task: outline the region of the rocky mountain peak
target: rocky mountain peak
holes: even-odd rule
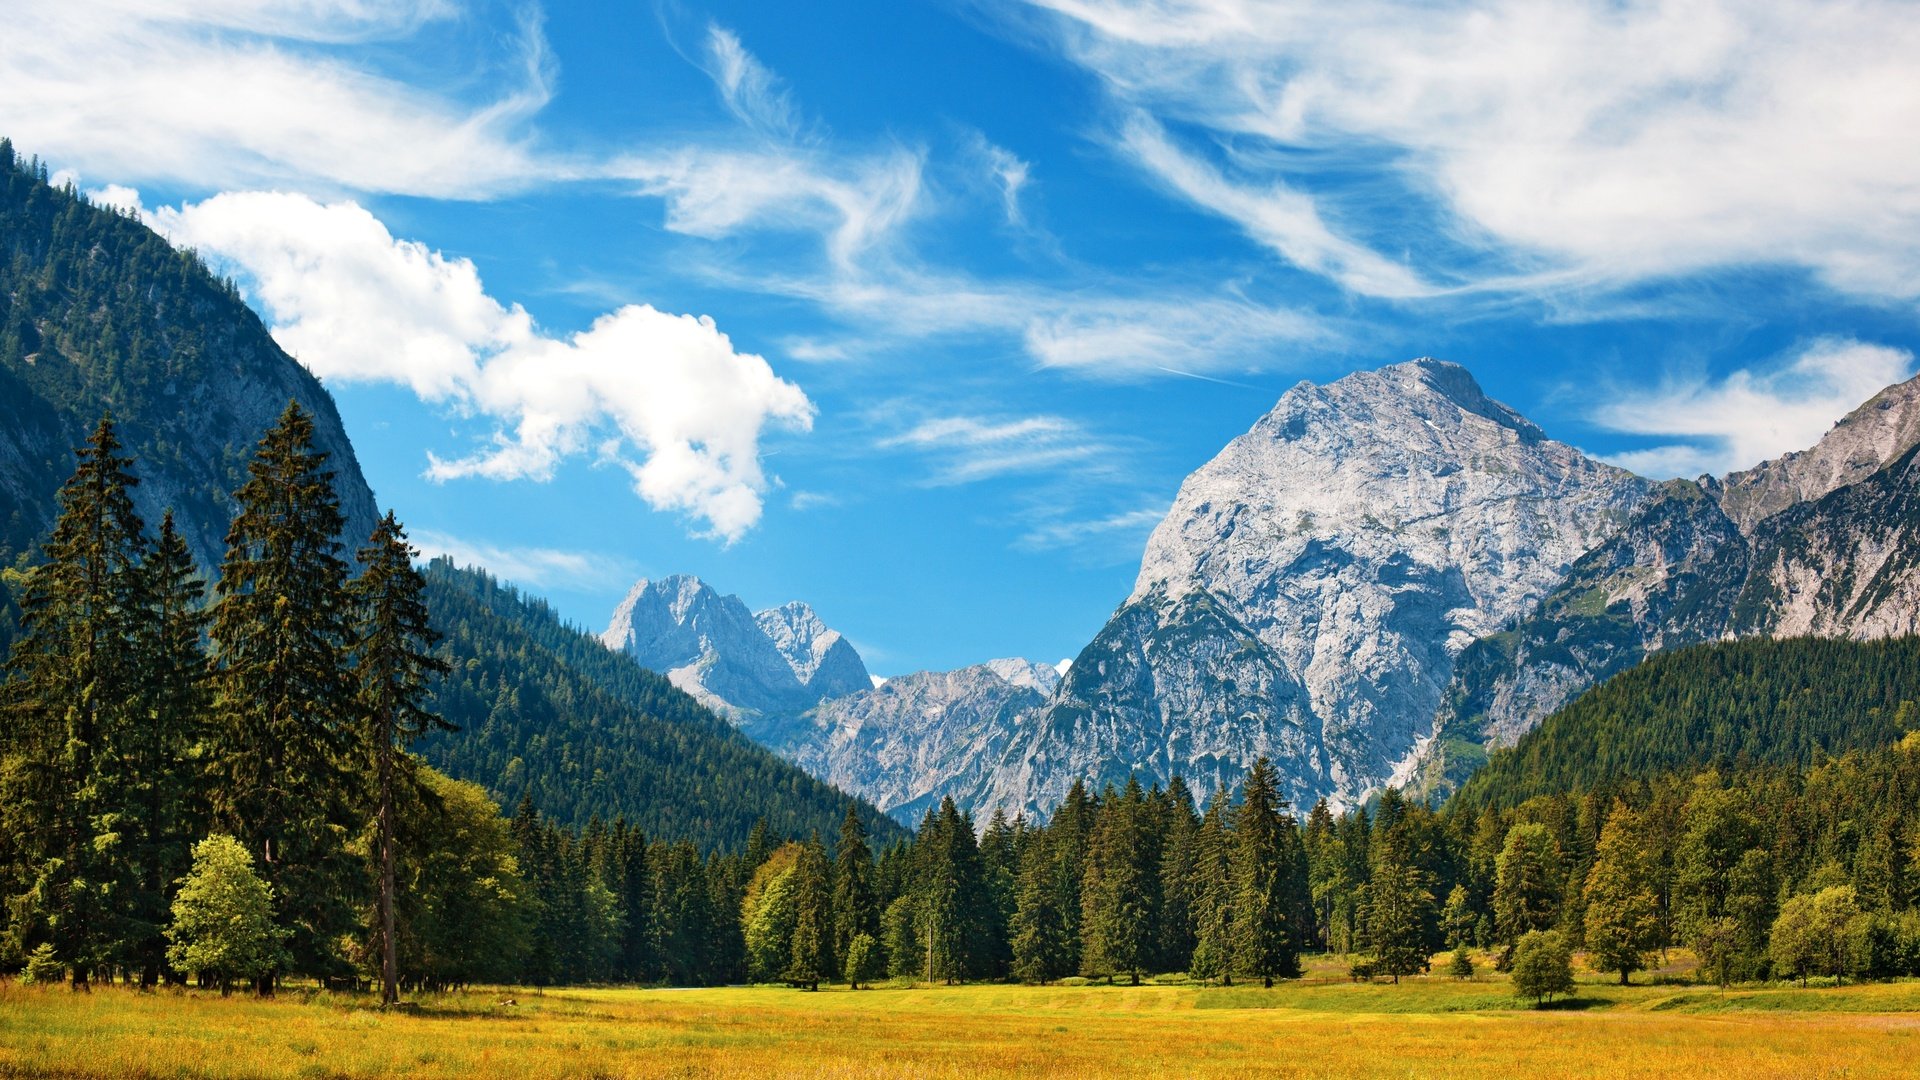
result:
[[[796,715],[825,698],[867,689],[871,683],[864,663],[844,636],[826,626],[806,604],[794,603],[755,614],[737,596],[723,595],[695,576],[673,575],[656,580],[640,579],[615,610],[601,640],[608,648],[629,654],[643,666],[659,672],[707,706],[735,718]]]
[[[1760,522],[1793,505],[1818,499],[1843,487],[1860,482],[1920,444],[1920,376],[1886,388],[1840,420],[1816,445],[1729,475],[1720,486],[1720,504],[1743,532],[1751,534]]]

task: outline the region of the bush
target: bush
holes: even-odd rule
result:
[[[1453,952],[1448,968],[1448,973],[1454,978],[1464,980],[1472,978],[1475,972],[1475,966],[1466,948],[1463,944]]]
[[[62,981],[67,974],[66,966],[56,957],[52,943],[43,943],[28,956],[21,977],[22,984],[56,984]]]
[[[1536,1005],[1562,994],[1571,995],[1574,986],[1571,964],[1571,951],[1562,935],[1556,931],[1536,931],[1523,935],[1515,948],[1512,966],[1513,989],[1516,996],[1533,999]]]
[[[1350,963],[1349,974],[1350,979],[1357,982],[1364,981],[1371,981],[1377,973],[1377,967],[1372,957],[1363,956],[1355,959]]]
[[[211,977],[226,994],[235,979],[249,979],[273,973],[287,961],[283,944],[289,933],[272,922],[272,888],[255,873],[250,853],[230,836],[214,835],[194,846],[193,864],[172,907],[173,921],[166,933],[170,943],[166,959],[181,971]]]

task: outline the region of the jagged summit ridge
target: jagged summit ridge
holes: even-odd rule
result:
[[[1075,776],[1183,775],[1199,789],[1235,780],[1263,752],[1282,765],[1295,800],[1356,801],[1388,779],[1426,733],[1459,650],[1526,611],[1553,587],[1575,559],[1612,535],[1652,492],[1652,484],[1549,438],[1517,412],[1488,397],[1464,367],[1422,358],[1318,385],[1303,382],[1187,480],[1149,542],[1132,595],[1070,670],[1044,711],[1020,732],[990,786],[992,803],[1043,808],[1054,804]]]
[[[862,690],[871,682],[860,655],[844,637],[824,624],[807,604],[793,603],[755,615],[737,596],[721,594],[695,576],[672,575],[658,580],[640,579],[615,610],[601,641],[610,649],[629,654],[643,666],[659,672],[707,706],[737,719],[762,715],[796,715],[825,698]]]

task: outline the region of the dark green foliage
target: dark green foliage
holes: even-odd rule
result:
[[[346,838],[358,828],[353,810],[363,774],[353,738],[360,707],[347,662],[352,630],[339,537],[344,522],[324,454],[313,447],[313,420],[295,403],[289,403],[278,424],[263,437],[239,493],[240,511],[229,532],[210,632],[215,646],[217,705],[221,727],[215,759],[217,820],[255,854],[273,891],[279,917],[291,931],[290,951],[302,971],[326,971],[340,961],[333,954],[336,937],[350,926],[359,878],[346,851]]]
[[[485,784],[507,806],[529,795],[544,814],[574,826],[622,817],[651,836],[691,840],[699,848],[741,849],[757,819],[765,818],[775,836],[831,835],[841,823],[846,796],[758,746],[658,675],[603,647],[597,639],[564,624],[550,607],[480,572],[437,558],[423,571],[433,628],[445,638],[439,653],[453,669],[435,684],[431,708],[460,730],[431,735],[420,742],[421,756],[450,775]],[[905,830],[863,802],[860,813],[870,833],[886,843],[901,838]]]
[[[110,420],[103,419],[78,455],[78,467],[59,493],[60,515],[44,548],[46,561],[29,572],[24,581],[21,630],[8,663],[3,771],[5,824],[13,839],[9,893],[25,887],[16,934],[45,937],[77,986],[85,986],[93,969],[106,963],[122,933],[118,918],[131,897],[129,866],[109,853],[120,843],[126,762],[120,752],[137,730],[140,675],[135,640],[142,602],[143,527],[130,500],[134,479]]]
[[[1604,784],[1708,767],[1717,762],[1806,765],[1825,755],[1892,744],[1912,724],[1901,719],[1901,703],[1920,698],[1920,638],[1900,638],[1864,643],[1828,638],[1760,639],[1693,647],[1659,655],[1593,689],[1541,723],[1510,750],[1496,752],[1487,765],[1462,787],[1454,801],[1461,805],[1511,807],[1536,794],[1574,792]]]
[[[832,978],[836,969],[832,947],[833,918],[830,870],[823,847],[816,835],[802,846],[793,870],[792,892],[794,917],[788,962],[783,976],[789,983],[817,991],[820,982]]]
[[[1304,860],[1299,851],[1300,842],[1292,817],[1285,813],[1287,803],[1279,795],[1270,764],[1262,757],[1248,773],[1234,825],[1233,870],[1233,970],[1261,979],[1269,987],[1275,977],[1295,977],[1300,973],[1299,956],[1307,937],[1298,919],[1308,908]]]
[[[880,930],[880,907],[876,890],[875,869],[865,827],[857,807],[850,803],[842,823],[835,854],[832,883],[833,953],[840,961],[843,971],[851,974],[854,968],[848,953],[855,939],[865,934],[877,953]]]

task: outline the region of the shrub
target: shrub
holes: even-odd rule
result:
[[[1475,972],[1475,966],[1466,948],[1463,944],[1453,952],[1448,968],[1449,973],[1453,978],[1465,980],[1472,978]]]
[[[28,956],[21,977],[22,984],[56,984],[63,980],[67,974],[66,966],[56,957],[52,943],[43,943]]]

